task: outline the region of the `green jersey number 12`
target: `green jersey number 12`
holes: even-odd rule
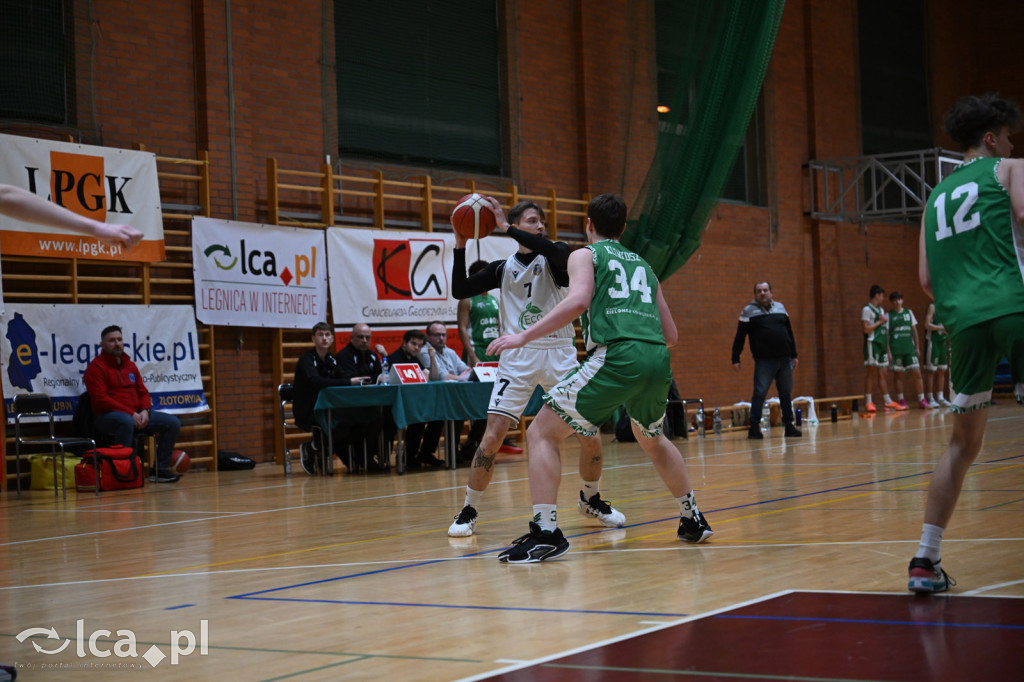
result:
[[[954,234],[954,229],[957,234],[971,230],[979,226],[981,222],[979,212],[970,212],[978,198],[978,185],[974,182],[969,182],[955,188],[950,195],[951,200],[955,201],[966,194],[966,197],[955,211],[953,218],[953,228],[949,226],[946,213],[946,192],[941,193],[937,196],[934,202],[938,227],[936,234],[936,241],[940,241]]]

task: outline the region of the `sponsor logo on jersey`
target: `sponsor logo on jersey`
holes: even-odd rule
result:
[[[519,318],[519,324],[520,328],[525,329],[540,319],[543,316],[544,312],[531,302],[529,302]]]

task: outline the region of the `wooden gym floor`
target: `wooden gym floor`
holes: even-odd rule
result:
[[[55,503],[50,490],[0,497],[0,663],[20,666],[20,679],[126,679],[131,665],[148,680],[445,680],[478,678],[586,680],[691,678],[723,680],[1013,680],[1024,675],[1024,410],[1003,399],[991,410],[986,445],[969,475],[944,545],[943,564],[959,583],[949,596],[913,597],[906,591],[906,566],[917,545],[929,474],[949,435],[952,418],[946,410],[919,411],[805,426],[802,439],[784,439],[777,428],[763,441],[746,441],[744,432],[675,441],[687,459],[700,506],[717,533],[706,545],[690,546],[675,539],[677,506],[636,445],[606,442],[602,493],[628,517],[625,529],[606,529],[577,514],[576,445],[564,449],[559,523],[572,545],[569,554],[544,564],[513,566],[497,563],[495,554],[525,531],[530,509],[524,457],[503,459],[485,496],[475,537],[448,539],[446,529],[463,502],[467,469],[312,478],[300,471],[288,480],[271,464],[247,472],[191,473],[178,484],[94,495],[69,493],[67,502]]]

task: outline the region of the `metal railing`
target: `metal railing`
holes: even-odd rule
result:
[[[805,164],[809,171],[809,217],[822,220],[857,223],[874,222],[915,222],[919,220],[928,197],[935,185],[962,162],[962,154],[938,148],[923,150],[827,160],[813,160]]]

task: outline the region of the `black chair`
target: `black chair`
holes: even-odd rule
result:
[[[20,476],[21,472],[20,459],[22,446],[36,446],[45,445],[50,446],[54,469],[54,493],[57,498],[57,455],[60,454],[60,466],[61,470],[60,483],[63,493],[63,498],[66,499],[66,485],[64,465],[65,448],[69,446],[91,445],[94,450],[96,445],[92,438],[72,437],[57,437],[55,433],[52,400],[47,394],[22,394],[14,396],[13,403],[15,430],[15,459],[17,474],[15,478],[18,498],[20,498]],[[33,417],[37,418],[46,417],[47,435],[41,437],[33,437],[22,434],[22,419]],[[99,485],[96,485],[96,494],[99,494]]]

